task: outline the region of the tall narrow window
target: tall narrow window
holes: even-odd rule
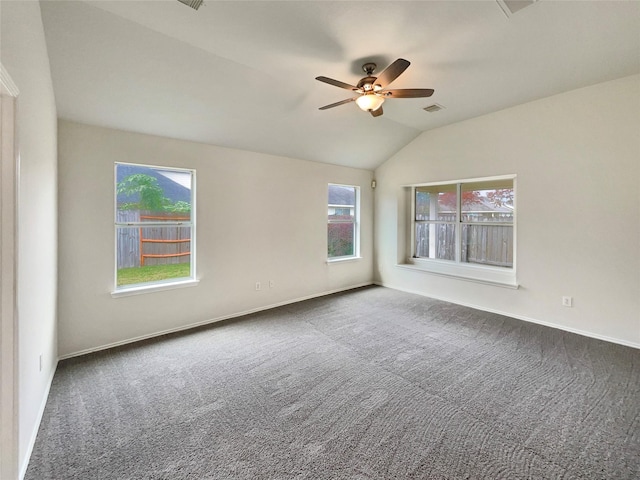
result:
[[[514,268],[514,178],[500,178],[465,182],[420,186],[414,186],[413,251],[413,258],[420,259],[445,260],[461,264],[471,264],[494,267]]]
[[[359,187],[355,186],[329,184],[328,189],[328,240],[327,244],[328,248],[327,252],[329,260],[333,260],[357,257],[359,254]]]
[[[115,163],[115,176],[116,284],[116,291],[141,287],[179,282],[195,279],[195,170]]]

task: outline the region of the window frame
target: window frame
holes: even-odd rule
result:
[[[327,243],[325,249],[327,257],[327,263],[331,263],[347,261],[361,258],[360,255],[360,186],[356,185],[333,183],[328,183],[327,188],[327,194],[325,207],[327,224],[326,237]],[[352,188],[354,189],[354,211],[353,220],[347,220],[343,219],[339,220],[329,220],[328,209],[332,205],[336,205],[329,203],[329,188],[332,186]],[[353,254],[349,255],[337,256],[330,257],[328,249],[328,229],[330,224],[353,224]]]
[[[409,193],[409,228],[407,256],[405,263],[397,264],[400,267],[432,274],[458,278],[471,281],[510,288],[519,288],[517,280],[517,179],[516,174],[497,176],[404,185]],[[496,266],[465,262],[461,261],[462,245],[462,237],[461,233],[464,225],[479,224],[462,220],[463,215],[461,197],[464,184],[488,182],[509,180],[513,182],[514,201],[513,206],[513,221],[507,224],[493,221],[489,224],[511,225],[513,229],[513,267]],[[449,260],[421,257],[416,257],[416,193],[416,189],[422,187],[449,186],[455,186],[456,194],[455,247],[455,260]],[[423,223],[449,223],[451,222],[434,220]],[[490,223],[481,223],[486,225]]]
[[[114,162],[114,176],[113,183],[114,205],[113,209],[114,233],[114,287],[111,293],[113,298],[194,286],[199,283],[196,276],[196,188],[196,170],[191,168],[175,167],[126,162]],[[186,277],[173,278],[149,282],[118,286],[118,229],[123,228],[172,227],[190,227],[190,275]],[[117,170],[119,165],[133,166],[165,171],[173,171],[181,173],[189,173],[191,177],[190,200],[191,207],[189,220],[175,220],[124,222],[118,222]]]

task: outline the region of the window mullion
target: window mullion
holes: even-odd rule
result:
[[[412,258],[417,258],[416,237],[417,220],[416,219],[416,188],[411,186],[411,223],[410,242],[411,248],[409,253]]]
[[[439,219],[438,210],[438,195],[430,195],[429,200],[429,219],[432,220],[429,224],[429,233],[428,237],[429,241],[429,258],[438,258],[437,252],[438,242],[438,229],[437,224],[432,221]]]
[[[462,205],[462,186],[459,182],[456,186],[456,213],[455,236],[455,259],[456,263],[460,263],[462,260],[462,221],[461,217]]]
[[[189,221],[182,221],[180,222],[115,222],[115,225],[122,228],[127,227],[164,227],[168,226],[189,227],[193,225],[193,222]]]

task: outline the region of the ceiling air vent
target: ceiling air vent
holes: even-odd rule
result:
[[[178,0],[179,2],[184,4],[196,10],[203,4],[203,0]]]
[[[496,1],[507,17],[510,17],[517,12],[537,2],[539,0],[496,0]]]
[[[444,108],[442,105],[438,104],[433,104],[424,108],[424,110],[430,113],[438,112]]]

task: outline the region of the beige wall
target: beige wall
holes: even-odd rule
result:
[[[56,111],[48,57],[38,2],[1,2],[1,61],[20,91],[17,110],[18,146],[20,154],[18,210],[19,252],[17,274],[18,280],[19,390],[19,468],[24,472],[36,433],[50,383],[57,362],[56,337],[57,221]],[[42,370],[39,358],[42,354]]]
[[[555,96],[424,133],[376,170],[375,227],[376,251],[374,268],[376,281],[388,286],[589,334],[640,347],[640,114],[640,76],[632,76]],[[405,255],[407,219],[401,184],[452,180],[517,173],[517,274],[521,289],[513,290],[403,269],[395,266]],[[561,306],[561,296],[573,296],[574,308]]]
[[[373,192],[370,187],[372,172],[132,133],[84,125],[60,120],[59,125],[59,233],[59,352],[64,356],[161,332],[323,293],[372,282],[372,248]],[[199,286],[118,298],[111,298],[114,282],[114,165],[116,161],[197,169],[197,269]],[[361,260],[327,265],[326,260],[327,183],[353,184],[361,187],[362,221]],[[256,280],[262,282],[262,291],[255,291]],[[268,288],[269,279],[275,282],[275,288]]]

